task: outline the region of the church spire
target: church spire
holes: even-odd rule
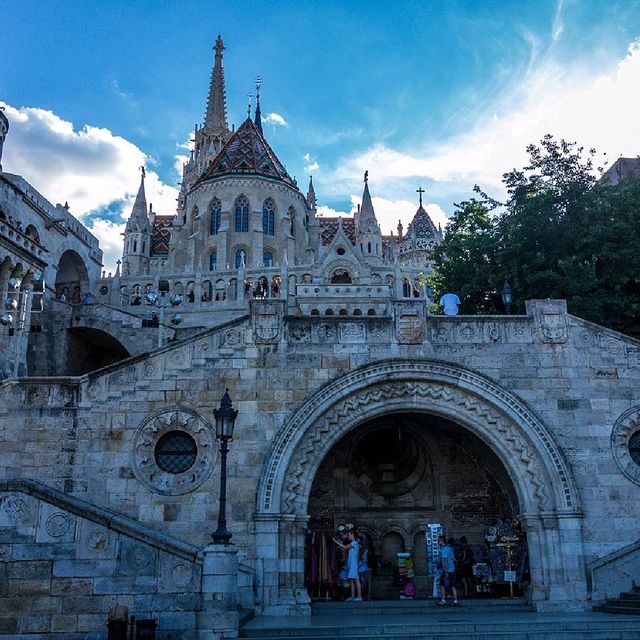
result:
[[[256,102],[255,117],[254,121],[257,128],[259,129],[260,133],[263,133],[261,121],[260,100],[260,88],[262,83],[262,79],[259,75],[256,79]]]
[[[306,198],[308,207],[315,210],[317,202],[316,196],[314,188],[312,176],[309,176],[309,184]]]
[[[376,217],[371,198],[368,185],[368,170],[364,175],[364,188],[362,202],[357,216],[356,227],[356,241],[364,257],[368,260],[379,261],[382,257],[382,238],[378,222]]]
[[[212,72],[204,124],[205,128],[221,130],[228,130],[226,110],[226,104],[224,74],[222,60],[224,47],[222,39],[219,34],[214,47],[215,54],[214,65]]]
[[[141,173],[141,180],[132,211],[126,226],[126,232],[136,229],[143,233],[149,231],[149,220],[147,212],[147,205],[144,184],[146,173],[144,167],[140,167]]]

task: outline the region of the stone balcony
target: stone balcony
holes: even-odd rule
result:
[[[335,284],[305,284],[296,286],[296,299],[301,315],[306,316],[316,315],[327,316],[391,316],[391,304],[392,296],[391,289],[385,285]]]

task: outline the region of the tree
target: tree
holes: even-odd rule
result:
[[[508,202],[493,214],[498,204],[476,188],[483,198],[458,205],[445,239],[435,252],[435,283],[438,293],[448,290],[457,291],[467,312],[492,313],[504,311],[497,295],[504,280],[508,279],[515,294],[514,312],[524,312],[524,300],[540,298],[566,298],[570,312],[583,318],[640,337],[640,254],[636,240],[640,235],[640,179],[630,179],[613,186],[597,183],[593,165],[594,152],[565,141],[556,142],[549,134],[539,144],[527,147],[530,160],[526,168],[513,170],[502,177],[508,193]]]

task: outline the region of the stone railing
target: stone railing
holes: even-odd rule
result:
[[[391,292],[390,288],[386,285],[334,284],[305,284],[296,286],[296,298],[300,313],[304,316],[314,315],[327,316],[385,316],[390,314]]]
[[[609,598],[614,598],[619,596],[621,592],[627,591],[640,582],[640,540],[597,559],[587,565],[588,574],[591,584],[591,596],[594,604],[598,604]]]

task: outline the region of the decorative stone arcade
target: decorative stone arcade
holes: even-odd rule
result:
[[[424,360],[388,360],[367,365],[329,383],[303,403],[282,428],[275,439],[259,484],[256,523],[256,554],[263,562],[257,569],[258,598],[265,614],[306,614],[310,613],[309,598],[304,583],[304,540],[308,519],[308,504],[312,486],[321,462],[341,438],[364,423],[386,415],[404,413],[429,414],[458,424],[484,442],[503,465],[513,484],[520,510],[518,516],[526,530],[529,550],[531,582],[526,596],[536,610],[583,609],[586,590],[579,497],[569,468],[549,429],[521,400],[488,378],[459,366]]]

